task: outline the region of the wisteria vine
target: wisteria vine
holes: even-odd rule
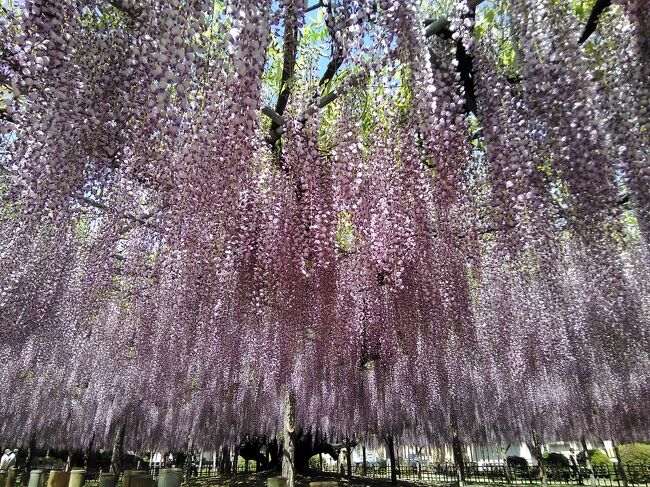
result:
[[[569,1],[499,1],[502,11],[488,21],[462,1],[449,15],[450,38],[425,36],[422,11],[415,0],[323,2],[323,21],[335,58],[320,82],[301,52],[300,31],[307,25],[308,5],[301,0],[202,0],[30,0],[0,16],[0,265],[0,385],[0,438],[66,446],[108,443],[121,424],[128,423],[127,443],[137,447],[196,445],[211,448],[250,433],[272,435],[281,430],[283,397],[288,390],[296,396],[296,424],[332,436],[386,435],[436,443],[449,441],[451,414],[467,440],[511,441],[527,437],[533,427],[547,439],[574,437],[633,439],[650,436],[650,247],[649,1],[621,0],[599,19],[603,28],[581,45],[581,21]],[[273,124],[261,115],[272,62],[268,52],[277,37],[296,43],[280,84],[281,110]],[[473,107],[458,59],[458,45],[472,58]],[[325,106],[318,97],[336,88],[337,102]]]

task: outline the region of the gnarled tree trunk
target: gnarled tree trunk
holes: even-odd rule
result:
[[[392,436],[387,436],[385,440],[386,441],[389,457],[391,468],[391,484],[397,484],[397,468],[395,457],[394,441]]]
[[[581,442],[583,452],[585,459],[585,464],[589,473],[590,485],[592,487],[596,487],[596,482],[595,473],[592,465],[589,458],[589,454],[587,446],[585,437],[582,435]]]
[[[29,442],[24,466],[23,468],[22,481],[23,486],[27,486],[29,482],[31,467],[32,460],[34,456],[35,448],[35,434],[31,434]]]
[[[123,467],[123,445],[124,441],[126,424],[126,420],[122,420],[116,432],[111,459],[110,472],[116,475],[116,483],[119,476],[122,471]]]
[[[460,487],[465,483],[465,470],[464,459],[462,453],[462,446],[460,440],[457,419],[455,415],[451,415],[452,444],[452,448],[457,480]]]
[[[282,476],[287,479],[287,487],[294,487],[295,477],[295,395],[291,392],[287,392],[284,401],[284,435],[282,459]]]
[[[83,465],[85,470],[88,471],[90,455],[92,454],[93,447],[94,443],[95,433],[91,434],[91,438],[86,448],[83,453]]]
[[[534,426],[531,431],[532,441],[532,449],[530,446],[529,448],[536,460],[540,469],[541,475],[542,487],[548,487],[548,479],[547,475],[543,461],[543,457],[541,449],[541,444],[539,434]]]
[[[627,475],[621,459],[618,442],[612,440],[613,447],[617,461],[617,468],[622,487],[628,487]]]
[[[232,468],[230,460],[230,452],[228,446],[222,446],[222,453],[220,467],[220,474],[229,474],[232,472]]]

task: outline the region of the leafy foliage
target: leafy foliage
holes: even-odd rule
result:
[[[608,467],[612,465],[612,463],[608,456],[601,450],[596,448],[597,449],[588,449],[588,457],[592,467]],[[585,462],[585,458],[584,451],[580,451],[577,456],[578,463],[584,466]]]
[[[628,444],[623,444],[619,446],[620,457],[622,462],[627,465],[646,465],[650,464],[650,444],[644,443],[632,443]]]
[[[561,467],[569,467],[570,465],[569,459],[561,453],[555,452],[545,452],[543,455],[544,464],[554,468]]]

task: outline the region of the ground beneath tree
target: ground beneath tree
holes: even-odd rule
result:
[[[233,476],[205,477],[193,479],[184,483],[183,487],[266,487],[268,477],[278,476],[278,472],[258,472],[260,473],[240,474]],[[315,472],[311,475],[296,475],[296,487],[309,487],[309,482],[330,481],[338,481],[340,487],[359,487],[363,486],[374,487],[387,487],[391,485],[390,479],[380,478],[376,479],[372,478],[354,477],[350,479],[341,477],[334,473],[319,472]],[[403,487],[410,486],[416,487],[436,485],[452,485],[443,483],[436,484],[410,481],[398,481],[398,484]]]

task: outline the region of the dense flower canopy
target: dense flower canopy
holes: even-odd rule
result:
[[[295,392],[297,424],[333,435],[391,434],[434,444],[448,440],[450,415],[457,417],[464,438],[496,441],[522,439],[535,427],[545,437],[637,438],[650,435],[650,124],[650,1],[620,0],[600,16],[600,28],[586,43],[579,43],[584,19],[569,0],[497,1],[474,15],[475,2],[458,2],[449,14],[448,36],[427,36],[423,22],[439,5],[411,0],[322,1],[319,18],[342,68],[333,78],[319,84],[313,51],[322,40],[304,42],[314,26],[305,0],[29,0],[3,12],[0,21],[0,109],[0,361],[0,438],[71,446],[85,444],[91,435],[106,443],[119,424],[128,419],[132,445],[178,446],[188,439],[207,448],[248,433],[274,435],[281,427],[283,394]],[[261,114],[281,71],[282,117],[272,122]],[[473,59],[471,89],[457,54]],[[286,61],[292,42],[299,55],[293,63]]]

